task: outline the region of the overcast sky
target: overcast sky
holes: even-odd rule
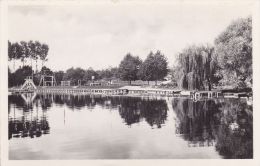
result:
[[[106,68],[110,66],[117,66],[125,55],[129,52],[140,57],[143,61],[150,51],[160,50],[168,59],[170,67],[173,64],[175,55],[187,46],[194,44],[204,44],[208,43],[213,44],[215,38],[235,19],[251,15],[251,10],[249,5],[242,4],[224,5],[189,5],[149,4],[129,5],[117,4],[73,6],[10,6],[8,14],[9,18],[8,28],[9,32],[9,40],[12,42],[24,40],[24,41],[35,40],[48,44],[50,48],[48,57],[49,61],[45,64],[55,70],[65,70],[71,67],[81,67],[85,69],[89,67],[96,69]]]

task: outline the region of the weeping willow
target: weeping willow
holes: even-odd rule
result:
[[[177,64],[177,65],[175,69],[177,73],[178,84],[182,89],[195,90],[211,90],[212,88],[212,83],[214,83],[217,79],[215,78],[215,74],[217,70],[217,64],[214,57],[214,49],[213,47],[205,46],[192,46],[185,49],[178,55]]]

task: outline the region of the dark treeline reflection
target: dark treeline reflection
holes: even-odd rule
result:
[[[165,100],[151,99],[143,99],[139,97],[127,97],[121,96],[115,97],[108,96],[104,97],[100,96],[75,95],[57,95],[53,97],[56,104],[64,105],[65,103],[69,107],[73,109],[80,109],[83,107],[87,107],[91,109],[97,105],[107,109],[118,108],[120,116],[122,117],[127,125],[129,125],[140,122],[143,118],[149,125],[153,126],[156,125],[159,129],[165,121],[167,117],[167,110],[168,108]]]
[[[147,99],[143,100],[140,98],[121,98],[119,109],[119,112],[121,116],[125,121],[127,125],[131,125],[131,124],[140,122],[140,120],[144,119],[148,124],[152,126],[155,125],[159,128],[161,128],[161,125],[164,124],[167,117],[167,111],[168,109],[167,104],[165,100],[157,100],[153,99],[151,100]]]
[[[14,137],[17,138],[21,138],[28,137],[33,138],[42,136],[44,134],[49,134],[50,129],[46,114],[46,110],[43,109],[45,107],[44,101],[37,100],[37,99],[32,102],[28,102],[28,98],[32,99],[33,96],[27,96],[13,95],[8,97],[9,102],[8,106],[9,116],[8,138],[10,139]],[[41,105],[42,109],[38,109]],[[23,113],[20,116],[19,113]],[[22,112],[20,111],[18,110],[22,110]]]
[[[9,119],[9,137],[7,138],[11,139],[13,137],[19,138],[20,137],[29,137],[33,138],[35,137],[39,137],[43,134],[49,134],[49,128],[50,130],[49,124],[46,118],[47,117],[42,117],[39,119],[27,119],[23,118],[19,119]]]
[[[216,150],[225,158],[253,158],[253,127],[252,110],[252,106],[247,105],[246,101],[238,100],[240,99],[211,100],[199,101],[195,102],[191,100],[187,99],[174,99],[172,104],[173,108],[177,115],[176,124],[176,133],[181,135],[183,139],[187,140],[190,146],[215,146]]]

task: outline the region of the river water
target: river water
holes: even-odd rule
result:
[[[9,159],[15,160],[20,159],[24,160],[51,159],[185,159],[192,158],[197,159],[208,158],[252,158],[253,154],[253,128],[252,105],[245,99],[214,99],[198,101],[182,98],[153,98],[108,96],[70,95],[57,95],[49,94],[39,95],[33,94],[25,95],[9,95],[9,102],[8,106],[9,110]]]

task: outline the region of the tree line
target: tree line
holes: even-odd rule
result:
[[[216,38],[214,42],[214,46],[205,45],[195,46],[197,45],[190,46],[184,49],[177,55],[177,59],[172,71],[173,78],[178,84],[181,89],[198,90],[204,90],[206,89],[211,90],[214,85],[214,87],[233,88],[239,88],[252,87],[252,17],[242,18],[234,21]]]
[[[139,80],[148,81],[153,81],[162,80],[167,75],[168,71],[168,63],[166,58],[159,50],[155,53],[151,52],[143,62],[138,56],[134,56],[130,53],[127,53],[120,63],[118,67],[111,67],[107,69],[101,70],[96,70],[96,71],[91,68],[85,70],[81,68],[70,68],[64,73],[63,80],[70,80],[74,85],[79,80],[86,82],[93,80],[101,80],[101,79],[112,82],[112,80],[119,79],[124,81],[128,81],[131,86],[131,81]]]
[[[129,81],[129,84],[131,84],[131,81],[139,80],[148,81],[154,81],[161,80],[167,75],[168,71],[168,63],[166,58],[159,50],[154,54],[152,51],[143,62],[138,56],[134,56],[130,53],[127,53],[120,63],[118,67],[110,67],[106,69],[100,70],[95,70],[91,67],[85,70],[81,68],[71,68],[64,72],[63,75],[62,80],[70,80],[73,85],[77,84],[79,80],[84,83],[95,80],[103,80],[111,82],[113,80],[118,80]],[[149,69],[153,69],[155,72],[148,72]],[[60,81],[61,77],[56,80]],[[61,72],[58,73],[61,74]]]
[[[212,88],[225,87],[239,88],[252,87],[252,17],[247,18],[242,18],[234,21],[219,35],[216,38],[213,46],[209,45],[194,45],[184,48],[181,52],[176,55],[176,60],[173,67],[169,69],[167,59],[161,51],[151,52],[148,54],[145,60],[141,60],[139,57],[129,53],[126,54],[117,67],[112,67],[102,70],[95,70],[91,68],[84,69],[80,68],[71,68],[66,71],[62,71],[54,72],[44,66],[44,62],[47,61],[47,57],[49,49],[48,45],[35,41],[12,43],[8,41],[8,59],[14,62],[14,69],[15,67],[15,61],[19,60],[23,62],[23,67],[12,73],[9,69],[9,86],[15,86],[19,85],[23,82],[22,78],[33,72],[37,83],[37,76],[44,71],[50,74],[54,74],[58,83],[63,80],[70,80],[73,85],[77,85],[79,80],[83,82],[87,82],[93,80],[103,80],[110,81],[116,79],[127,81],[131,84],[131,81],[139,80],[148,81],[146,82],[162,80],[170,73],[172,77],[172,82],[176,83],[180,89],[197,90],[211,90]],[[38,60],[42,60],[42,67],[40,71],[37,70],[37,64]],[[27,60],[30,60],[31,65],[24,65]],[[34,62],[36,71],[33,71],[32,66],[33,61]]]
[[[79,81],[84,85],[90,81],[103,80],[111,82],[113,80],[118,80],[129,81],[129,84],[131,84],[131,81],[139,80],[148,81],[154,81],[161,80],[167,75],[168,71],[168,63],[166,57],[159,51],[155,52],[157,53],[150,52],[146,59],[143,62],[138,56],[134,56],[130,53],[127,53],[120,63],[118,67],[110,67],[106,69],[100,70],[95,70],[90,67],[87,69],[83,69],[79,67],[75,68],[70,68],[64,72],[65,71],[60,71],[54,72],[50,69],[43,65],[40,71],[34,71],[31,64],[31,66],[25,65],[21,68],[17,69],[15,72],[11,73],[10,69],[8,70],[9,76],[9,86],[18,86],[23,83],[26,76],[30,76],[32,72],[34,77],[34,82],[37,84],[39,81],[41,74],[54,75],[58,84],[62,81],[71,81],[71,85],[78,85]],[[37,67],[37,59],[32,57],[32,61],[34,59]],[[40,57],[41,54],[34,54]],[[21,55],[16,57],[22,57]],[[9,60],[14,60],[13,58]],[[14,59],[18,60],[19,58]]]
[[[15,71],[16,69],[15,62],[20,60],[22,63],[22,67],[24,67],[26,62],[27,62],[29,59],[31,63],[30,64],[32,69],[33,62],[34,60],[36,71],[38,70],[38,60],[41,60],[42,62],[42,67],[44,66],[44,62],[48,61],[47,60],[47,56],[49,51],[49,47],[48,45],[44,43],[40,43],[39,41],[30,41],[28,42],[24,41],[12,43],[9,40],[8,43],[8,60],[13,62],[13,70]]]

